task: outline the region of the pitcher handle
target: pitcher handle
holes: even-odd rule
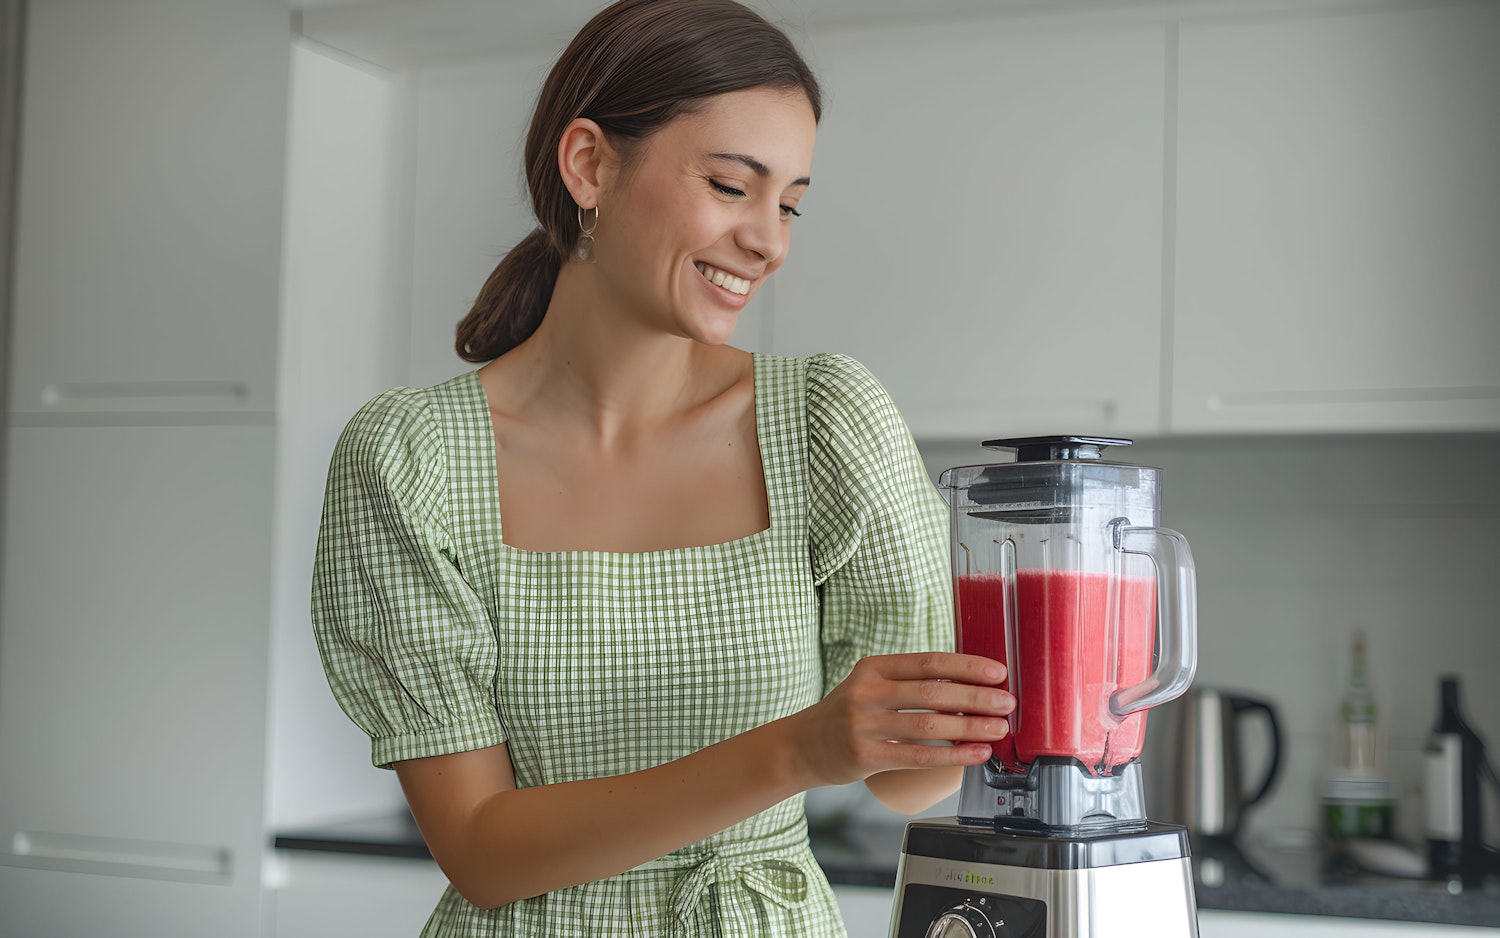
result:
[[[1110,697],[1109,706],[1115,717],[1122,719],[1127,715],[1175,699],[1185,691],[1193,679],[1197,666],[1196,593],[1195,566],[1187,540],[1180,534],[1166,528],[1130,527],[1127,519],[1116,519],[1113,524],[1115,549],[1127,553],[1146,555],[1155,567],[1157,586],[1157,664],[1152,674],[1140,683],[1117,691]]]
[[[1229,700],[1236,720],[1247,712],[1259,711],[1267,718],[1271,742],[1271,749],[1269,763],[1262,779],[1253,795],[1249,795],[1241,804],[1242,809],[1261,801],[1269,792],[1275,783],[1280,772],[1282,757],[1282,737],[1280,725],[1274,708],[1267,701],[1236,695],[1230,695]]]

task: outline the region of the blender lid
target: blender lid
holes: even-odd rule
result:
[[[1016,452],[1016,462],[1029,462],[1071,460],[1100,460],[1102,448],[1106,446],[1128,446],[1134,444],[1131,439],[1075,436],[1040,436],[991,440],[982,442],[983,447],[1011,449]]]
[[[1104,498],[1118,514],[1131,515],[1118,500],[1123,497],[1148,509],[1156,500],[1158,469],[1102,459],[1104,446],[1133,445],[1130,439],[1086,436],[1039,436],[985,441],[984,446],[1015,450],[1016,459],[1004,462],[951,468],[941,473],[940,486],[951,507],[975,517],[1025,524],[1070,523],[1080,508]]]

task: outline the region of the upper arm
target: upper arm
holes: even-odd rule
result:
[[[840,682],[859,658],[873,654],[951,649],[954,640],[946,509],[929,477],[903,420],[880,384],[858,362],[839,356],[819,356],[809,367],[810,540],[815,582],[820,585],[825,691]]]
[[[331,461],[313,571],[312,624],[331,690],[346,714],[372,738],[372,762],[380,765],[490,747],[506,741],[494,689],[499,645],[485,605],[460,568],[447,502],[449,487],[443,434],[431,414],[399,393],[389,392],[362,408],[343,433]]]

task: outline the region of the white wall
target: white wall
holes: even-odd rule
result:
[[[284,247],[277,441],[276,576],[272,645],[271,748],[268,819],[272,829],[390,809],[401,802],[393,774],[370,766],[368,742],[335,705],[321,670],[309,620],[311,572],[327,467],[335,441],[347,421],[364,401],[403,378],[397,313],[402,285],[398,223],[406,199],[399,169],[402,87],[395,77],[304,41],[293,46]]]

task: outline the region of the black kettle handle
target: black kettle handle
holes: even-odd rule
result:
[[[1262,711],[1268,720],[1271,736],[1271,751],[1269,765],[1257,791],[1242,803],[1242,808],[1255,804],[1264,798],[1272,788],[1279,774],[1282,756],[1282,737],[1278,719],[1274,709],[1269,703],[1260,699],[1231,695],[1229,699],[1236,719],[1250,711]]]

